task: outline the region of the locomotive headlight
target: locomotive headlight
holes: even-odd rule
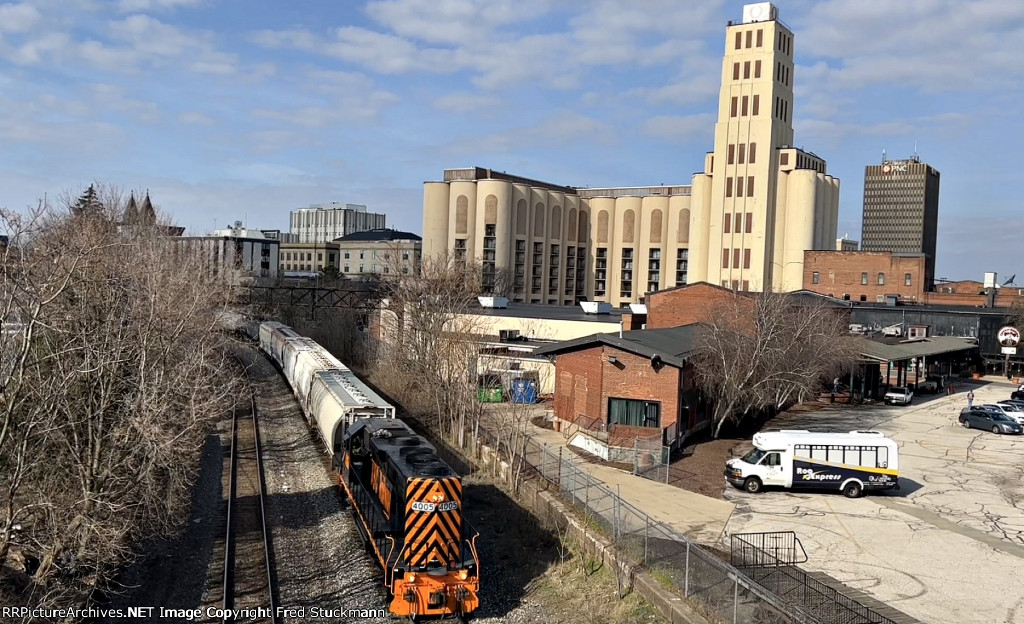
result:
[[[466,580],[468,577],[468,571],[466,570],[460,570],[458,574],[460,580]]]
[[[405,581],[408,583],[414,583],[416,579],[416,575],[411,573],[405,575]]]

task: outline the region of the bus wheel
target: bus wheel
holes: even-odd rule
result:
[[[855,481],[850,481],[843,489],[843,493],[846,497],[851,498],[856,498],[860,496],[862,492],[861,484]]]
[[[762,487],[762,483],[760,479],[756,477],[751,477],[746,479],[744,483],[744,488],[747,492],[752,493],[757,493],[761,491]]]

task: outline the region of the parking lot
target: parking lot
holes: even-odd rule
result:
[[[776,490],[754,495],[726,486],[726,498],[737,505],[725,533],[795,530],[809,555],[805,568],[822,571],[922,621],[955,624],[1024,623],[1024,436],[1006,436],[961,427],[956,420],[961,408],[967,406],[966,388],[954,395],[916,398],[908,407],[838,406],[773,421],[769,427],[826,431],[879,430],[900,444],[900,490],[850,500],[837,493],[797,493]],[[1008,398],[1011,387],[1004,383],[974,385],[975,405]]]

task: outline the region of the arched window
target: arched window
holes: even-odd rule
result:
[[[677,227],[677,242],[689,242],[690,216],[690,210],[685,208],[679,211],[679,221]]]
[[[527,235],[528,213],[528,205],[525,199],[521,199],[517,202],[516,215],[516,234],[524,236]]]
[[[575,208],[570,208],[568,214],[567,237],[568,241],[575,241],[576,233],[576,226],[577,212]]]
[[[579,218],[577,242],[585,245],[589,238],[587,228],[588,228],[587,217],[587,212],[581,210],[579,213]]]
[[[624,212],[623,220],[622,239],[623,243],[634,243],[635,214],[635,210],[629,209]]]
[[[550,227],[550,237],[554,239],[560,238],[561,234],[561,226],[562,212],[560,206],[553,206]]]
[[[455,229],[457,234],[466,234],[468,226],[468,198],[464,194],[457,197],[456,206],[456,220]]]
[[[535,204],[534,213],[534,237],[540,238],[544,236],[545,229],[544,216],[544,204],[540,202]]]
[[[497,197],[490,193],[485,199],[485,224],[491,225],[496,224],[497,202]]]
[[[663,213],[661,209],[656,209],[651,212],[650,232],[649,234],[651,243],[661,244],[662,240]]]
[[[608,243],[608,224],[609,218],[608,211],[603,210],[599,212],[598,219],[598,224],[597,243]]]

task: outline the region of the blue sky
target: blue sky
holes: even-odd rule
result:
[[[289,209],[330,201],[361,203],[388,216],[389,227],[421,231],[422,181],[439,179],[444,168],[478,165],[564,185],[615,186],[689,182],[711,145],[726,21],[741,18],[743,2],[715,0],[384,0],[362,3],[333,0],[42,0],[0,2],[0,207],[21,210],[45,194],[76,193],[94,180],[130,189],[149,189],[156,204],[195,234],[242,218],[252,227],[286,229]],[[841,185],[839,233],[859,239],[864,165],[878,163],[884,147],[893,159],[918,154],[942,172],[937,277],[980,279],[985,270],[1024,277],[1024,166],[1024,2],[990,1],[793,0],[778,3],[781,19],[795,31],[795,144],[823,156]]]

